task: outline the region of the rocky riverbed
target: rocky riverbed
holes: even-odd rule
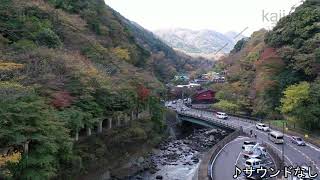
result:
[[[146,180],[162,179],[169,180],[188,180],[193,178],[200,163],[202,154],[211,148],[215,144],[220,140],[227,135],[226,131],[219,129],[194,129],[192,133],[185,137],[176,139],[172,137],[164,141],[145,158],[141,157],[137,159],[132,160],[131,165],[137,168],[141,169],[139,173],[125,179],[133,180],[137,180],[141,179]]]

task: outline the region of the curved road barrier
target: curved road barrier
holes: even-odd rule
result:
[[[212,180],[213,173],[212,170],[212,166],[217,155],[225,145],[237,138],[239,136],[244,134],[243,131],[244,130],[236,130],[236,131],[232,133],[220,141],[209,150],[203,157],[201,163],[199,167],[198,174],[198,180]]]
[[[289,130],[286,130],[286,134],[294,136],[301,136],[301,137],[305,136],[306,133],[308,136],[305,140],[310,143],[317,146],[319,149],[320,147],[320,141],[319,139],[320,137],[312,134],[310,134],[310,132],[303,133],[298,130],[294,128],[286,127]],[[228,113],[228,115],[240,121],[249,122],[247,123],[255,124],[258,122],[263,122],[263,120],[255,117],[253,117],[241,115],[236,114]],[[270,129],[271,128],[281,132],[282,130],[282,128],[269,124]],[[217,111],[209,109],[197,109],[197,110],[209,112],[213,113],[217,112]],[[267,124],[268,126],[268,123],[266,123]]]
[[[223,124],[226,126],[232,127],[235,129],[239,129],[242,127],[244,132],[248,133],[253,132],[255,136],[257,142],[262,143],[266,143],[273,149],[274,153],[281,157],[281,162],[283,159],[285,165],[294,167],[299,166],[310,166],[312,171],[313,171],[319,175],[320,173],[320,148],[316,146],[316,143],[311,143],[310,137],[305,139],[310,142],[305,145],[307,146],[297,146],[291,142],[291,132],[286,130],[284,137],[284,144],[276,144],[270,141],[269,137],[268,132],[257,130],[255,124],[257,121],[230,116],[227,120],[222,120],[217,118],[213,112],[203,111],[191,109],[187,109],[183,114],[195,117],[198,117],[199,120],[208,121],[213,121],[216,123]],[[209,179],[208,174],[215,170],[216,167],[221,167],[217,172],[224,173],[229,172],[226,174],[218,174],[222,176],[217,180],[223,179],[227,180],[228,175],[240,157],[238,153],[241,149],[242,143],[244,142],[244,138],[236,142],[233,141],[228,143],[226,138],[223,142],[219,143],[213,148],[209,151],[203,159],[202,165],[199,170],[199,179]],[[214,164],[220,163],[219,166],[212,166],[214,170],[209,170],[208,167],[210,160],[214,161]],[[224,152],[224,147],[230,147],[229,151]],[[217,154],[217,158],[212,160],[211,155],[216,156]],[[279,129],[271,127],[271,129],[275,130]],[[219,154],[220,148],[223,148],[223,152],[222,150]],[[216,172],[212,174],[217,175]],[[222,156],[228,156],[226,157],[219,157]],[[233,139],[229,139],[230,141]],[[225,146],[221,145],[225,144]],[[232,152],[236,151],[236,153]]]

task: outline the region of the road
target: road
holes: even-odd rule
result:
[[[242,146],[244,141],[249,140],[251,139],[247,137],[240,137],[229,143],[222,149],[221,150],[218,155],[214,161],[214,166],[211,167],[213,171],[212,177],[216,180],[222,179],[225,180],[233,179],[233,175],[235,174],[235,165],[243,170],[245,161],[243,157],[243,153],[241,149],[241,145]],[[271,156],[268,154],[266,159],[264,160],[264,164],[266,164],[266,167],[270,167],[275,168],[275,163]],[[239,180],[245,179],[245,177],[243,174],[235,179]],[[230,168],[225,168],[227,167],[232,167]]]
[[[248,132],[252,129],[257,135],[257,141],[266,143],[272,147],[279,154],[280,158],[282,154],[282,146],[284,146],[284,153],[285,161],[286,165],[295,167],[296,166],[311,166],[314,171],[320,175],[320,149],[314,145],[307,143],[307,146],[298,146],[291,143],[290,136],[285,134],[284,141],[285,141],[284,145],[279,145],[275,144],[268,140],[268,133],[256,130],[255,125],[242,119],[235,117],[229,117],[229,119],[224,122],[228,124],[238,128],[243,127],[244,131]],[[224,170],[234,170],[234,166],[237,162],[238,157],[241,150],[241,143],[237,143],[231,142],[231,148],[227,149],[229,153],[220,153],[217,158],[224,160],[222,161],[216,161],[212,167],[215,179],[220,180],[227,180],[231,179],[225,176]],[[194,116],[201,116],[209,119],[213,121],[218,121],[214,113],[196,110],[192,109],[187,110],[183,112]],[[177,104],[175,109],[179,109],[185,105]],[[226,162],[232,162],[234,163],[229,163],[226,167]],[[233,143],[237,145],[233,145]]]

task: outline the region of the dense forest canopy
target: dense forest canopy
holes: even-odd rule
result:
[[[320,55],[320,5],[318,1],[307,1],[291,14],[281,19],[272,31],[261,30],[255,33],[248,39],[244,39],[238,42],[234,49],[228,57],[218,63],[215,68],[227,70],[228,78],[228,85],[221,87],[214,87],[220,89],[218,97],[223,103],[217,104],[218,108],[230,109],[231,106],[235,112],[250,114],[263,118],[277,119],[286,117],[290,121],[299,124],[301,127],[312,130],[320,129],[319,122],[320,108],[319,104],[320,100],[318,95],[319,89]]]
[[[82,157],[74,152],[74,139],[83,128],[95,128],[101,120],[121,114],[128,115],[141,112],[147,108],[152,110],[150,120],[153,131],[159,132],[163,130],[162,114],[163,110],[160,104],[160,98],[164,91],[162,83],[171,79],[176,73],[196,71],[202,62],[177,53],[134,23],[129,22],[119,14],[106,5],[103,0],[37,0],[31,1],[9,0],[2,0],[0,6],[0,136],[0,147],[21,147],[28,145],[28,152],[12,157],[16,160],[6,163],[0,162],[1,176],[24,179],[50,179],[75,166]],[[146,129],[138,129],[134,126],[131,134],[125,134],[129,138],[138,135],[145,137]],[[146,38],[145,34],[152,39],[139,42],[139,38]]]

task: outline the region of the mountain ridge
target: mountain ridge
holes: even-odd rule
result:
[[[199,30],[193,30],[185,28],[173,28],[171,29],[162,29],[153,31],[157,36],[173,48],[180,51],[193,56],[215,57],[222,54],[226,54],[230,52],[233,48],[237,41],[245,37],[238,33],[232,31],[225,33],[221,33],[214,30],[207,29]]]

